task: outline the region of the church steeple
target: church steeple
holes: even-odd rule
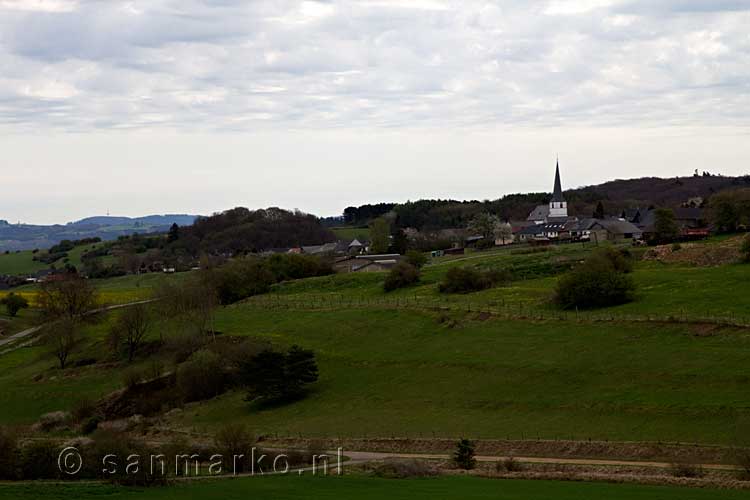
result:
[[[567,205],[564,199],[561,184],[559,166],[559,158],[556,164],[556,168],[553,195],[552,199],[549,204],[549,218],[568,218]]]
[[[552,202],[562,202],[564,201],[562,192],[560,176],[559,165],[559,158],[556,164],[556,169],[554,185],[553,195]]]

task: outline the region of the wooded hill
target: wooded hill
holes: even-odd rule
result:
[[[750,187],[750,175],[739,177],[728,177],[706,174],[697,176],[672,178],[668,179],[655,177],[610,181],[602,184],[578,188],[565,191],[564,196],[569,205],[569,212],[580,217],[592,216],[598,202],[602,201],[607,215],[619,215],[624,208],[678,207],[692,198],[700,197],[706,200],[718,192],[744,187]],[[495,200],[475,200],[467,201],[434,199],[411,201],[399,204],[391,203],[370,204],[357,207],[347,207],[344,212],[345,222],[352,225],[364,225],[374,218],[390,213],[397,228],[412,227],[421,230],[432,230],[466,226],[477,213],[490,212],[506,220],[524,220],[536,205],[548,203],[552,193],[529,193],[524,194],[511,194]]]

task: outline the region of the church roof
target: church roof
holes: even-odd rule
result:
[[[554,185],[553,195],[552,202],[564,202],[561,184],[559,168],[559,160],[556,165],[556,171]]]

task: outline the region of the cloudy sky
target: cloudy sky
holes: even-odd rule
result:
[[[599,0],[497,1],[403,0],[320,1],[254,0],[0,0],[0,219],[37,223],[63,222],[94,214],[136,215],[172,212],[207,213],[239,205],[253,208],[274,205],[326,215],[339,214],[346,205],[427,197],[495,198],[510,192],[551,190],[555,156],[559,155],[566,188],[617,178],[688,175],[696,168],[731,175],[750,173],[750,0]]]

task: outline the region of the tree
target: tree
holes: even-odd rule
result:
[[[390,244],[390,224],[385,218],[379,217],[372,222],[369,227],[370,231],[370,252],[376,254],[382,254],[388,251]]]
[[[269,350],[265,350],[239,363],[240,374],[248,393],[246,400],[271,400],[282,401],[297,398],[303,394],[305,386],[316,381],[318,377],[318,369],[314,353],[294,345],[285,353]]]
[[[403,254],[407,251],[409,241],[407,235],[402,229],[398,229],[393,235],[392,244],[392,249],[394,253]]]
[[[44,282],[41,287],[37,298],[40,308],[47,319],[63,319],[74,320],[83,316],[94,309],[97,304],[97,295],[95,290],[88,281],[76,274],[62,274],[60,278]]]
[[[632,263],[629,257],[620,251],[605,248],[593,253],[584,263],[569,273],[560,278],[556,286],[555,299],[558,305],[564,309],[582,309],[604,307],[625,303],[632,300],[636,284],[628,274],[632,271]]]
[[[487,241],[494,241],[496,235],[499,231],[501,223],[498,217],[488,213],[479,213],[469,222],[468,230],[473,233],[481,236]]]
[[[406,261],[407,262],[418,269],[424,266],[427,262],[427,256],[422,252],[415,250],[410,250],[405,253]]]
[[[501,223],[498,228],[495,235],[497,239],[501,239],[504,246],[507,240],[512,240],[513,236],[512,227],[509,223]]]
[[[475,446],[473,442],[467,439],[461,439],[457,444],[456,450],[453,455],[453,462],[458,467],[465,470],[471,470],[476,466],[475,451]]]
[[[132,306],[125,308],[113,328],[118,337],[124,340],[127,347],[129,364],[134,358],[137,350],[142,343],[151,325],[151,317],[146,304],[137,304]]]
[[[747,234],[743,240],[741,247],[741,252],[743,259],[744,262],[750,262],[750,234]]]
[[[0,299],[0,304],[5,305],[8,315],[14,318],[20,310],[28,308],[29,304],[26,298],[25,298],[12,292],[10,294],[1,300]]]
[[[387,292],[400,288],[406,287],[418,282],[420,277],[420,273],[418,268],[407,262],[402,261],[395,265],[388,274],[384,282],[384,290]]]
[[[180,235],[180,229],[177,223],[173,223],[170,228],[168,232],[167,239],[168,242],[171,243],[178,240]]]
[[[657,241],[662,242],[667,242],[672,241],[678,237],[680,233],[680,229],[675,220],[674,212],[670,209],[661,208],[655,211],[654,234]]]
[[[740,226],[750,222],[750,189],[745,188],[722,192],[714,195],[708,200],[710,219],[717,228],[719,232],[727,233],[736,232]]]
[[[63,318],[51,324],[48,328],[46,339],[50,346],[53,354],[57,359],[59,363],[60,369],[65,369],[69,356],[74,349],[78,341],[77,326],[75,319]]]
[[[605,215],[604,207],[602,202],[600,200],[597,204],[593,217],[597,219],[604,219]]]

